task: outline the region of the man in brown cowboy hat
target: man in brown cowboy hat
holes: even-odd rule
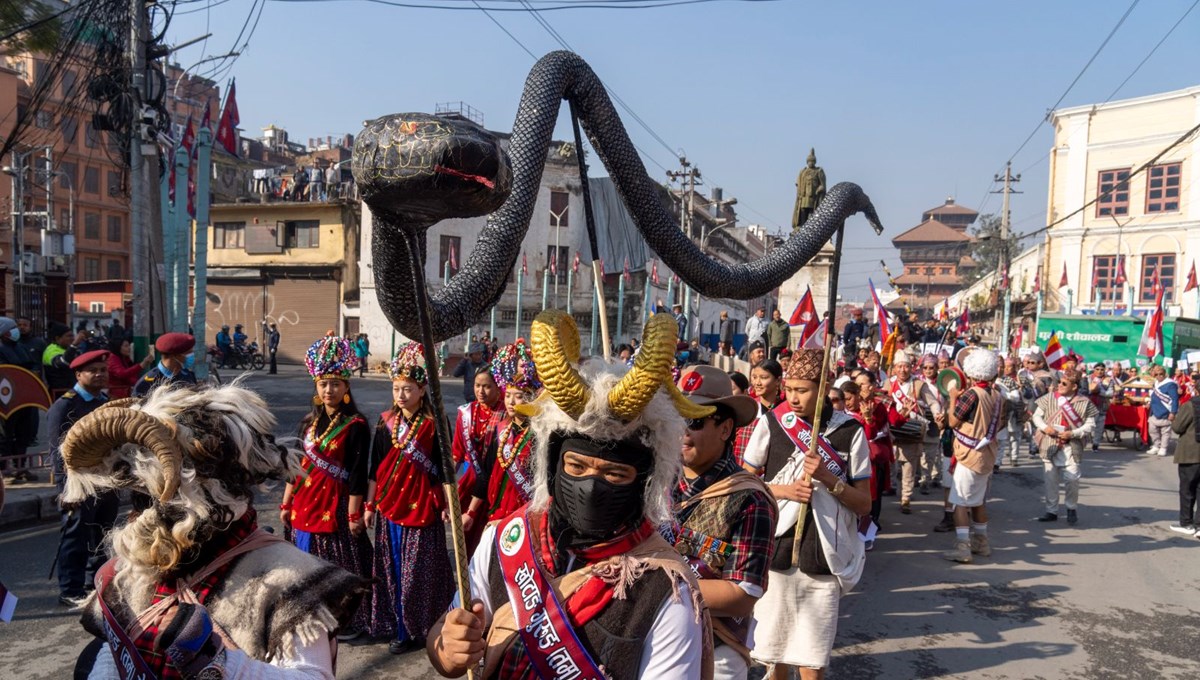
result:
[[[675,547],[698,575],[700,590],[713,615],[714,645],[714,679],[729,680],[746,678],[750,661],[750,628],[754,606],[764,593],[773,550],[777,512],[775,501],[761,480],[740,468],[733,456],[733,443],[737,429],[752,422],[759,409],[751,397],[733,394],[733,383],[727,374],[712,366],[697,366],[684,371],[678,382],[681,390],[694,404],[715,406],[716,411],[709,417],[688,420],[683,439],[683,478],[673,492],[676,510],[674,533]]]

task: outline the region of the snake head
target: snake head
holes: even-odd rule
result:
[[[364,200],[372,209],[430,225],[444,219],[473,217],[492,213],[506,201],[512,189],[511,162],[496,136],[470,121],[443,118],[424,113],[399,113],[367,121],[355,142],[351,163],[352,172]]]

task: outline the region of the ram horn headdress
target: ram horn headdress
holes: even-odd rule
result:
[[[61,447],[64,464],[68,471],[76,471],[94,467],[102,463],[113,450],[127,444],[144,447],[155,455],[163,469],[164,487],[159,497],[160,502],[171,501],[180,486],[183,459],[173,426],[149,414],[119,405],[106,405],[81,418],[65,435]]]

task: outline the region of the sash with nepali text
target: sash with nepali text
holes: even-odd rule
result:
[[[800,460],[807,454],[811,447],[812,437],[812,426],[792,411],[790,405],[786,402],[774,408],[772,412],[783,430],[801,453]],[[818,435],[817,440],[818,444],[817,452],[826,468],[838,478],[844,481],[848,481],[847,463],[824,436]],[[772,483],[789,483],[795,479],[781,480],[778,478],[794,466],[786,464]]]
[[[517,632],[523,644],[527,657],[537,676],[543,680],[602,680],[606,677],[584,647],[570,623],[567,614],[547,580],[546,575],[536,562],[532,534],[526,512],[521,512],[508,520],[496,534],[496,554],[517,625]]]

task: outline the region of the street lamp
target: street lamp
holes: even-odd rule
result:
[[[24,251],[24,197],[25,193],[24,180],[24,172],[28,169],[27,160],[33,153],[51,148],[47,146],[39,146],[22,153],[15,150],[11,152],[12,164],[3,167],[2,172],[13,177],[12,186],[12,197],[11,201],[13,227],[14,257],[17,262],[18,284],[23,286],[25,282]]]

